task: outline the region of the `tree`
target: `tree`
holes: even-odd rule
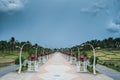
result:
[[[15,45],[15,39],[16,38],[12,37],[11,38],[9,41],[9,45],[10,51],[14,51]]]
[[[114,41],[115,48],[120,48],[120,38],[115,38]]]
[[[4,52],[4,51],[8,49],[7,43],[8,42],[3,40],[1,41],[0,42],[0,50]]]

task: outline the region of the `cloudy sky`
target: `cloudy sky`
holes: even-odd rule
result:
[[[67,47],[83,43],[84,42],[89,40],[98,39],[102,40],[102,39],[110,37],[120,37],[120,0],[0,0],[0,40],[8,40],[12,37],[15,37],[16,40],[21,41],[26,41],[28,40],[33,43],[37,43],[45,47],[58,48],[63,47]]]

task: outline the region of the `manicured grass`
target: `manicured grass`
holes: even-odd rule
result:
[[[96,50],[96,56],[99,57],[99,60],[120,60],[120,50],[108,50],[103,49],[99,50]],[[88,58],[89,57],[93,55],[93,52],[91,51],[86,51],[86,53],[88,54]]]
[[[99,60],[111,60],[109,58],[105,57],[99,57]]]
[[[13,60],[15,59],[5,58],[0,58],[0,63],[7,63],[15,61]]]
[[[98,63],[106,66],[110,68],[114,69],[118,71],[120,71],[120,50],[112,50],[102,49],[100,50],[96,50],[96,55],[99,59],[99,62]],[[93,52],[91,51],[86,51],[86,53],[87,53],[89,57],[93,55]]]
[[[4,51],[4,53],[2,52],[0,52],[0,63],[5,63],[14,62],[17,57],[19,56],[19,52],[17,51],[13,51],[15,52],[8,53]],[[27,58],[29,54],[27,53],[29,52],[23,52],[22,55],[24,58],[25,60]]]
[[[17,58],[18,54],[17,52],[8,53],[7,51],[3,51],[5,52],[0,52],[1,57],[0,58],[0,63],[4,63],[15,62],[13,61]]]

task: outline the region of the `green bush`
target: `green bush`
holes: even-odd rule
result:
[[[93,66],[87,66],[87,70],[91,73],[93,73]],[[96,73],[98,73],[100,72],[96,70]]]
[[[91,65],[93,64],[94,56],[91,56],[89,60]],[[95,62],[97,65],[97,61],[100,59],[98,57],[94,57],[96,58],[96,62]]]
[[[22,66],[22,71],[26,71],[27,70],[27,66]]]
[[[91,66],[87,66],[87,70],[92,73],[93,71],[93,67]]]
[[[28,66],[26,65],[27,66],[22,66],[21,72],[22,71],[26,71]],[[19,57],[17,57],[15,61],[15,65],[16,63],[18,66],[19,62]],[[25,59],[22,57],[21,58],[21,62],[23,63]],[[17,69],[16,71],[18,71]]]
[[[15,60],[15,64],[19,64],[19,58],[18,56]],[[21,62],[23,63],[25,59],[22,57],[21,58]]]

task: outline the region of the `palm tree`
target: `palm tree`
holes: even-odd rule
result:
[[[13,52],[15,47],[15,38],[14,37],[11,37],[10,41],[9,39],[9,44],[10,48],[9,46],[10,50],[11,51]]]
[[[4,52],[6,49],[6,52],[8,48],[7,43],[7,41],[2,40],[1,42],[0,40],[0,50]]]

